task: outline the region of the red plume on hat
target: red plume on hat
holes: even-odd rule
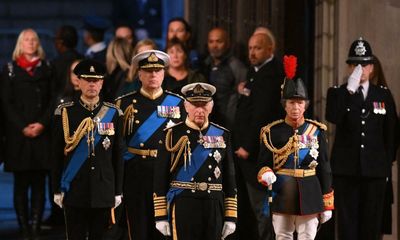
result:
[[[293,55],[285,55],[283,61],[284,68],[285,74],[287,79],[293,79],[296,73],[297,63],[297,57]]]

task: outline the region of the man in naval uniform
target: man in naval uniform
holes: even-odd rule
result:
[[[208,117],[213,107],[212,96],[215,92],[215,87],[205,83],[192,83],[183,87],[182,92],[185,96],[185,109],[188,115],[185,121],[166,129],[165,143],[156,164],[154,186],[154,207],[156,222],[156,227],[163,235],[168,236],[172,235],[172,239],[189,240],[207,240],[224,239],[235,231],[237,215],[237,195],[229,131],[208,121]]]
[[[265,213],[269,213],[269,204],[271,204],[272,220],[277,240],[292,239],[295,230],[299,240],[314,239],[317,232],[318,224],[328,221],[332,217],[333,201],[333,191],[331,187],[331,173],[330,166],[327,156],[327,142],[325,136],[326,126],[321,123],[304,118],[304,113],[309,103],[306,88],[300,78],[293,80],[286,76],[281,103],[286,111],[286,118],[275,121],[262,128],[260,136],[261,142],[258,164],[260,169],[257,177],[259,182],[268,187],[269,199],[271,203],[265,203]]]
[[[354,41],[350,47],[347,62],[350,74],[346,83],[338,87],[333,87],[328,90],[326,110],[326,119],[336,125],[335,140],[333,146],[331,158],[333,177],[333,183],[335,187],[335,202],[337,213],[338,238],[342,240],[355,239],[380,239],[382,216],[386,182],[391,172],[392,161],[395,157],[395,136],[396,112],[392,95],[386,87],[373,85],[370,81],[372,75],[374,60],[372,50],[368,42],[361,38]]]
[[[183,98],[179,96],[165,91],[161,88],[165,73],[165,69],[169,63],[169,56],[163,52],[155,50],[149,50],[138,54],[133,57],[132,64],[138,66],[138,75],[142,85],[141,89],[137,92],[132,92],[120,97],[116,99],[116,103],[124,112],[124,139],[127,146],[127,150],[124,155],[125,165],[124,190],[124,201],[128,220],[130,235],[131,239],[150,240],[163,239],[163,237],[156,229],[154,223],[153,190],[153,179],[154,163],[158,156],[159,148],[164,145],[163,129],[181,121],[182,114],[181,107],[183,104]]]
[[[104,232],[113,216],[112,212],[121,202],[123,171],[122,111],[114,105],[100,100],[99,95],[106,70],[104,65],[93,60],[83,60],[73,70],[79,79],[79,87],[81,91],[81,96],[73,101],[62,104],[55,110],[55,124],[52,142],[53,146],[52,158],[54,162],[53,175],[54,202],[64,209],[66,225],[67,239],[73,240],[80,239],[102,239]]]

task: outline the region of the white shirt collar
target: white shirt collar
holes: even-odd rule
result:
[[[97,43],[93,45],[87,49],[85,55],[90,55],[92,53],[96,53],[101,51],[105,49],[108,46],[104,43],[106,42],[100,42],[98,43]]]
[[[274,57],[273,53],[270,58],[266,59],[261,65],[255,66],[254,67],[255,72],[257,72],[265,65],[269,62],[272,61],[272,60]]]
[[[362,90],[364,98],[365,100],[367,97],[367,96],[369,88],[369,81],[370,80],[366,81],[365,82],[360,84],[363,88]]]

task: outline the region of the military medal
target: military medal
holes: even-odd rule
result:
[[[221,172],[218,166],[217,166],[214,171],[214,174],[217,180],[220,176],[221,174]]]
[[[226,145],[223,136],[204,136],[202,137],[203,141],[203,144],[204,148],[226,148]]]
[[[110,136],[115,134],[114,126],[113,122],[109,122],[105,123],[100,122],[98,123],[97,124],[97,129],[99,134],[102,135],[108,135]]]
[[[160,105],[158,106],[157,107],[157,113],[159,117],[168,118],[173,118],[175,119],[180,118],[180,110],[178,106],[164,106]]]
[[[219,163],[220,162],[222,157],[221,156],[220,152],[217,150],[216,150],[213,155],[214,158],[217,163]]]
[[[105,150],[106,150],[110,147],[111,143],[110,139],[106,136],[103,141],[102,144]]]
[[[311,148],[309,153],[311,156],[312,157],[315,159],[317,159],[317,158],[319,154],[318,150],[314,148]]]
[[[376,114],[380,114],[385,115],[386,113],[385,105],[384,102],[373,102],[373,108],[374,108],[373,112]]]
[[[313,162],[312,160],[308,166],[310,169],[315,169],[317,167],[318,163],[316,160],[313,160]]]

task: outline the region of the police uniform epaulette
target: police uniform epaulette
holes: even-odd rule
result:
[[[231,131],[227,129],[226,128],[219,125],[215,123],[211,122],[210,121],[211,124],[226,131],[229,132]]]
[[[183,123],[185,122],[183,121],[179,122],[174,124],[175,125],[168,126],[162,130],[164,131],[172,128],[182,124]]]
[[[54,115],[61,115],[61,110],[66,107],[69,107],[74,105],[74,102],[73,101],[62,103],[60,105],[59,104],[55,110]]]
[[[318,126],[320,128],[325,131],[327,130],[327,126],[324,124],[320,122],[310,119],[305,119],[306,121]]]
[[[125,97],[135,94],[137,91],[134,91],[127,93],[118,97],[114,100],[115,102]]]
[[[185,100],[184,97],[181,96],[181,95],[171,92],[167,90],[163,91],[167,94],[175,96],[181,98],[183,100]]]
[[[122,110],[116,105],[108,102],[104,102],[104,105],[110,107],[117,109],[119,116],[122,116],[123,114]]]
[[[260,135],[261,135],[266,132],[269,132],[272,127],[281,123],[284,122],[284,119],[279,119],[281,120],[277,120],[273,122],[272,122],[265,126],[261,128],[261,132]]]

